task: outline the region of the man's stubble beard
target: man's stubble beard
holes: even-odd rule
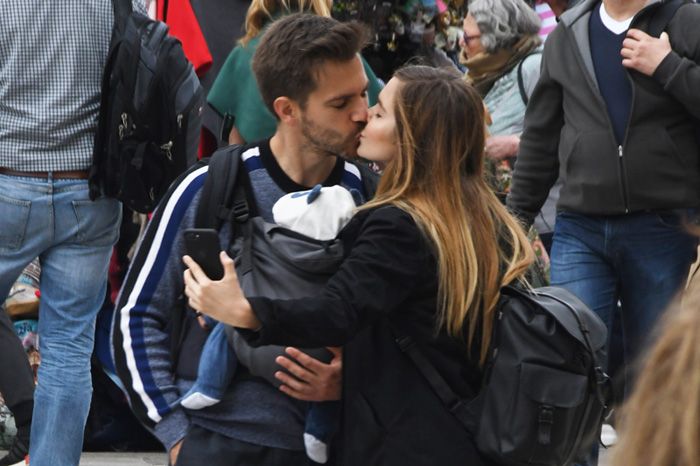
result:
[[[354,160],[357,156],[357,148],[359,144],[357,136],[362,129],[358,124],[358,131],[354,134],[343,140],[341,135],[331,129],[325,128],[321,128],[316,124],[310,120],[302,116],[301,132],[305,140],[301,147],[306,151],[316,152],[320,155],[339,157],[348,160]]]

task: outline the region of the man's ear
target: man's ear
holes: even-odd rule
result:
[[[288,97],[282,96],[274,100],[273,105],[276,114],[280,121],[286,124],[295,124],[300,115],[299,111],[299,107],[297,103]]]

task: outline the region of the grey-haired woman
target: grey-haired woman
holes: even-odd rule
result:
[[[487,142],[487,156],[499,160],[516,155],[527,101],[539,77],[541,41],[538,36],[541,20],[524,0],[473,0],[469,5],[469,12],[463,22],[463,34],[461,42],[463,62],[468,69],[467,80],[473,84],[483,97],[492,119],[489,129],[491,136]]]

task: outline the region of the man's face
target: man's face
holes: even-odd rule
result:
[[[357,56],[348,62],[325,62],[320,65],[316,76],[317,88],[309,94],[305,107],[301,112],[301,121],[300,130],[302,134],[304,148],[315,152],[352,159],[356,156],[360,133],[366,124],[368,107],[367,94],[368,81],[360,58]]]

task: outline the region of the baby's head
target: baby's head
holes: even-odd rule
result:
[[[352,217],[357,204],[351,192],[340,186],[323,187],[319,184],[310,190],[286,194],[276,202],[272,210],[274,222],[279,225],[314,239],[321,240],[330,240],[336,237],[339,232],[349,221]],[[356,191],[354,194],[359,195]]]

